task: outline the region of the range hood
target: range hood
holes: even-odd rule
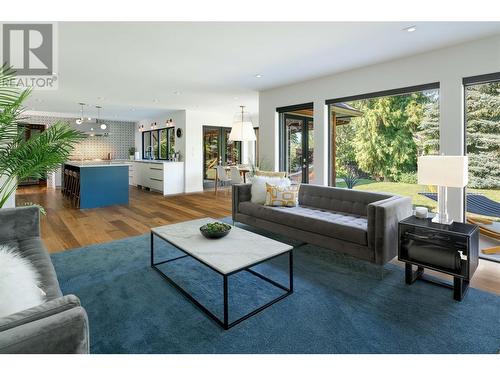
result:
[[[85,135],[89,137],[98,137],[109,136],[109,127],[106,127],[106,129],[101,129],[100,124],[96,123],[95,119],[90,121],[85,121],[81,124],[79,125],[75,125],[76,129],[81,132]]]
[[[94,120],[89,117],[85,118],[83,112],[83,107],[87,104],[83,103],[78,103],[81,107],[81,113],[80,117],[75,120],[76,125],[75,126],[76,130],[81,132],[85,135],[89,137],[100,137],[109,135],[109,126],[103,122],[100,118],[100,114],[101,106],[95,106],[97,110],[97,116]]]

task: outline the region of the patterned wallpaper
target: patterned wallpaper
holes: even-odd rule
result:
[[[129,148],[134,146],[134,140],[135,122],[111,121],[106,120],[105,122],[108,126],[109,131],[109,135],[105,137],[87,137],[76,146],[71,158],[98,159],[105,159],[110,152],[113,159],[128,159],[128,152]],[[72,127],[76,127],[75,118],[67,118],[33,115],[27,117],[22,121],[33,124],[41,124],[50,126],[59,121],[68,122]]]

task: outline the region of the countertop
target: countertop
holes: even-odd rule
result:
[[[68,161],[64,164],[68,165],[81,168],[82,167],[104,167],[125,166],[129,166],[132,162],[147,163],[163,164],[168,163],[183,163],[181,162],[170,161],[162,160],[140,160],[118,159],[112,160],[95,160],[73,161]]]
[[[72,166],[80,168],[89,167],[127,167],[131,164],[130,163],[111,161],[69,161],[64,164],[67,165]]]

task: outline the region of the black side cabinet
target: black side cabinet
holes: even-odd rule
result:
[[[471,279],[478,265],[479,232],[478,227],[474,225],[455,222],[449,225],[432,222],[430,218],[426,219],[421,219],[411,216],[399,222],[399,236],[398,259],[405,263],[405,275],[406,283],[411,284],[418,279],[428,281],[453,288],[453,295],[455,300],[461,301],[466,293]],[[453,276],[453,285],[424,277],[424,268],[441,272]],[[412,268],[417,265],[416,271]]]

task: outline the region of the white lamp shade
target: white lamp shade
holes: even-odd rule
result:
[[[238,121],[233,123],[229,138],[230,141],[256,141],[256,136],[251,122],[246,122]]]
[[[418,184],[427,185],[435,185],[447,187],[465,187],[468,183],[468,156],[424,156],[418,158]]]

